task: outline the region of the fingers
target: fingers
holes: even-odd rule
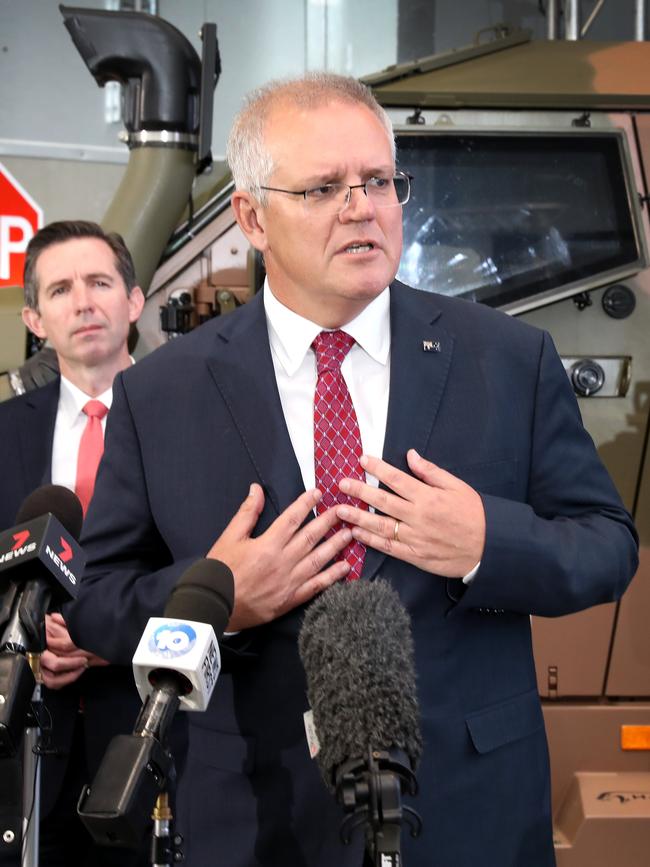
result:
[[[79,668],[84,669],[88,667],[87,656],[83,653],[73,656],[61,656],[46,649],[41,656],[41,666],[46,668],[53,673],[64,673]]]
[[[335,511],[342,521],[373,534],[386,540],[404,542],[407,537],[409,526],[404,520],[397,519],[391,515],[373,513],[354,507],[345,505],[336,507]],[[396,522],[399,526],[397,535],[395,531]],[[354,537],[362,541],[357,534],[353,533]]]
[[[69,635],[68,630],[62,615],[58,613],[55,613],[50,615],[46,615],[46,637],[48,649],[60,655],[77,655],[81,652],[72,641]]]
[[[299,496],[293,503],[288,506],[274,522],[267,533],[282,545],[287,545],[296,535],[309,515],[316,506],[321,497],[321,493],[316,489],[310,489]],[[336,518],[332,523],[325,522],[325,529],[319,538],[336,523]],[[316,529],[311,531],[317,533],[320,529],[322,523],[316,523]],[[322,515],[310,522],[312,524],[321,520]]]
[[[331,537],[316,545],[309,548],[292,571],[292,578],[296,584],[302,584],[314,577],[319,576],[328,565],[352,540],[352,531],[348,528],[343,528]],[[349,565],[342,561],[335,580],[345,575],[349,570]]]
[[[412,498],[414,499],[416,490],[413,486],[409,497],[405,495],[399,496],[382,488],[378,488],[355,479],[348,478],[340,480],[339,487],[342,492],[349,496],[360,500],[376,510],[403,521],[412,507]],[[346,521],[339,510],[346,507],[335,507],[339,517]],[[413,479],[409,480],[417,486],[423,483]],[[401,472],[395,469],[396,474]],[[404,489],[403,485],[399,487]]]
[[[256,483],[252,483],[249,490],[249,493],[241,505],[238,511],[230,522],[223,535],[229,534],[239,539],[249,537],[256,525],[264,506],[264,494],[260,485]]]
[[[232,566],[224,557],[224,553],[230,550],[244,540],[249,538],[259,518],[264,506],[264,494],[260,485],[252,482],[248,495],[230,522],[208,551],[205,557],[221,560]]]
[[[50,689],[59,689],[69,685],[79,679],[85,670],[85,668],[59,674],[52,673],[45,669],[41,669],[41,674],[42,680],[45,686]]]
[[[457,477],[441,468],[435,464],[421,457],[415,449],[410,449],[407,453],[407,462],[412,472],[421,480],[430,486],[448,489],[456,487],[460,481]]]
[[[58,689],[76,681],[88,667],[86,655],[70,656],[58,656],[47,649],[41,656],[41,671],[43,682],[49,689]]]
[[[350,570],[350,565],[344,559],[331,564],[327,569],[301,584],[294,595],[294,604],[297,606],[304,604],[313,598],[317,594],[323,591],[333,584],[345,578]]]
[[[109,661],[102,658],[91,652],[86,652],[87,663],[88,667],[102,667],[107,666],[111,664]]]

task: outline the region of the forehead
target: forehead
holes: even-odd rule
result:
[[[48,246],[38,257],[35,270],[39,288],[56,281],[71,280],[78,276],[100,273],[113,276],[119,276],[114,253],[106,242],[98,238],[75,238]]]
[[[331,171],[354,173],[369,169],[393,166],[392,148],[387,130],[377,116],[366,106],[360,103],[333,100],[313,107],[302,107],[286,102],[280,102],[270,113],[265,126],[265,141],[277,173],[289,173],[293,176],[316,176]]]

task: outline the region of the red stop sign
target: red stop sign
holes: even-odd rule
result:
[[[0,287],[12,285],[22,285],[23,271],[26,247],[33,235],[43,224],[43,214],[42,210],[20,184],[2,164],[0,164]]]

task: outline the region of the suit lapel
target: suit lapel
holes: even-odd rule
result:
[[[422,455],[426,451],[447,382],[453,352],[454,338],[440,323],[440,314],[433,296],[407,289],[396,282],[391,288],[391,360],[389,401],[383,460],[408,473],[406,452],[413,447]],[[373,549],[367,549],[363,577],[373,578],[386,556]]]
[[[261,292],[236,315],[226,317],[218,333],[216,346],[207,363],[212,378],[228,408],[259,478],[277,514],[289,505],[305,488],[285,422],[275,377]],[[454,338],[439,322],[440,313],[432,297],[394,284],[398,291],[391,291],[391,362],[389,402],[383,459],[401,469],[407,471],[406,453],[410,447],[425,453],[445,389],[452,357]],[[373,577],[385,558],[380,552],[368,549],[363,573],[364,577]]]
[[[26,490],[31,491],[51,481],[51,464],[52,446],[58,403],[60,379],[27,393],[24,399],[25,413],[25,425],[20,427],[24,434],[19,438],[19,447],[22,459]]]
[[[275,377],[261,292],[235,315],[227,316],[218,335],[215,351],[208,361],[209,371],[229,410],[261,483],[278,514],[304,490],[302,478],[285,422]]]

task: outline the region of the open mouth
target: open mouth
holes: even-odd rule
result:
[[[345,248],[344,251],[346,253],[356,254],[365,253],[372,251],[375,247],[374,243],[369,242],[362,244],[353,244]]]

